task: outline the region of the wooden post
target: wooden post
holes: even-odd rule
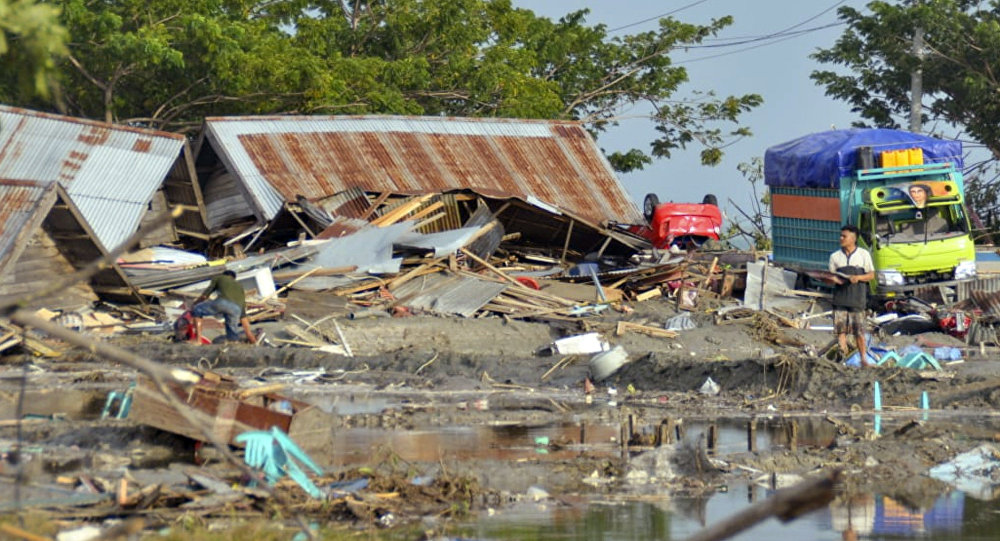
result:
[[[384,191],[386,192],[381,192],[371,204],[359,218],[359,219],[364,220],[368,220],[374,213],[381,204],[391,195],[391,191]]]
[[[708,286],[712,278],[714,270],[718,261],[718,256],[714,257],[704,280],[701,285],[701,289],[708,289]]]
[[[622,422],[620,425],[620,433],[619,437],[621,446],[621,456],[623,460],[627,460],[629,451],[628,452],[627,422]]]
[[[764,309],[765,297],[766,273],[767,265],[767,261],[765,258],[762,262],[761,282],[760,287],[761,288],[759,298],[759,309],[762,310]]]
[[[683,419],[677,420],[675,425],[676,439],[677,443],[684,440],[686,433],[686,429],[683,424]]]
[[[604,252],[610,243],[612,239],[612,237],[608,236],[604,241],[601,246],[597,253],[597,256],[599,260],[603,256]]]
[[[710,457],[716,455],[718,444],[718,431],[716,423],[710,423],[707,428],[707,452]]]
[[[673,444],[676,440],[675,433],[676,435],[676,425],[673,419],[668,417],[663,419],[658,426],[657,439],[657,445],[660,446],[667,444]]]
[[[662,423],[657,426],[657,431],[654,445],[657,447],[661,447],[665,444],[669,443],[670,437],[670,431],[668,425]]]
[[[797,421],[792,420],[790,425],[789,430],[790,431],[789,444],[790,451],[797,452],[798,425]]]
[[[629,413],[627,417],[628,442],[631,442],[636,432],[636,415],[633,413]]]
[[[747,432],[748,452],[757,452],[757,444],[756,440],[757,432],[757,422],[755,418],[751,418],[748,422],[747,427]]]
[[[561,262],[565,262],[567,252],[574,226],[575,221],[572,219],[570,219],[568,229],[564,243],[561,258]]]

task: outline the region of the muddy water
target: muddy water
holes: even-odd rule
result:
[[[463,426],[436,428],[429,430],[417,429],[402,431],[360,428],[339,430],[335,436],[332,451],[325,459],[327,468],[369,463],[373,453],[381,449],[391,450],[398,457],[409,462],[424,462],[484,460],[506,461],[531,460],[564,460],[585,455],[595,457],[612,457],[620,455],[619,426],[595,424],[573,424],[569,423],[537,427],[517,426]]]
[[[563,460],[581,456],[596,457],[617,457],[621,454],[619,425],[591,423],[560,423],[540,426],[460,426],[426,429],[396,430],[365,428],[338,429],[330,452],[317,459],[327,467],[340,467],[366,464],[371,458],[372,452],[381,449],[391,450],[398,457],[409,462],[425,462],[483,460],[510,461],[529,460]],[[728,419],[716,422],[718,437],[716,451],[719,455],[746,450],[748,437],[744,420]],[[759,421],[755,439],[757,449],[761,451],[788,445],[790,434],[787,420]],[[836,437],[836,428],[828,423],[807,419],[802,422],[796,444],[803,446],[827,446]],[[695,421],[680,431],[682,442],[694,443],[709,424]],[[357,403],[356,408],[363,411],[373,405]]]
[[[549,501],[522,505],[518,508],[499,512],[458,528],[451,535],[479,539],[550,539],[573,540],[611,539],[622,541],[654,539],[669,540],[684,539],[700,530],[704,524],[715,523],[768,496],[771,491],[759,486],[730,486],[728,490],[700,500],[668,499],[657,501],[595,502],[580,506],[567,506]],[[983,502],[972,499],[960,492],[951,492],[938,498],[929,509],[913,510],[889,497],[876,494],[863,496],[847,505],[838,504],[809,514],[789,523],[770,519],[732,538],[738,540],[782,539],[829,541],[844,539],[846,531],[853,531],[859,539],[912,539],[966,541],[996,539],[1000,528],[1000,502]]]

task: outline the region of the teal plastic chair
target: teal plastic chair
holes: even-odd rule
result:
[[[880,366],[891,361],[898,365],[901,361],[901,357],[894,351],[888,351],[880,356],[876,364]]]
[[[919,370],[925,369],[928,365],[937,370],[941,370],[942,369],[938,361],[932,356],[922,351],[920,352],[915,352],[904,355],[901,360],[897,362],[898,366]]]
[[[273,427],[268,431],[252,431],[241,433],[234,440],[245,445],[244,461],[251,468],[262,471],[268,484],[273,485],[281,478],[287,475],[312,497],[321,499],[325,496],[312,482],[296,461],[318,475],[323,473],[322,469],[317,465],[312,460],[293,440],[278,427]]]

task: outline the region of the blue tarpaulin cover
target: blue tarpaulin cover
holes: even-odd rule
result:
[[[818,188],[838,188],[840,178],[854,175],[857,165],[857,147],[872,146],[876,158],[883,150],[897,150],[916,147],[922,149],[925,163],[936,163],[953,162],[957,170],[962,168],[962,142],[937,139],[928,136],[905,131],[885,129],[847,129],[814,133],[768,148],[765,154],[765,184],[771,186]]]

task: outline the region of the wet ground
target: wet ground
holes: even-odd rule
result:
[[[659,326],[673,311],[644,302],[631,315],[613,314],[595,321],[506,322],[500,319],[466,320],[424,317],[338,322],[356,356],[350,358],[306,349],[175,344],[162,337],[124,338],[118,344],[164,363],[210,369],[239,378],[245,385],[284,384],[286,395],[314,404],[329,415],[329,431],[303,444],[335,483],[376,475],[387,493],[408,494],[423,482],[422,496],[385,504],[396,520],[385,529],[349,510],[325,516],[327,522],[415,540],[414,531],[481,539],[592,539],[599,532],[614,532],[615,539],[681,538],[804,477],[839,468],[846,476],[834,504],[788,525],[767,521],[741,538],[756,539],[779,532],[807,539],[840,539],[846,512],[857,534],[972,539],[995,526],[996,507],[926,475],[929,468],[984,443],[1000,441],[1000,382],[992,352],[967,351],[963,362],[932,373],[900,368],[853,369],[813,355],[830,342],[829,332],[775,327],[757,320],[717,326],[711,317],[694,314],[699,326],[671,339],[613,332],[615,319]],[[208,465],[195,465],[194,441],[122,419],[98,420],[109,391],[126,389],[136,374],[80,351],[57,362],[13,357],[0,373],[0,419],[14,419],[21,376],[27,374],[20,442],[24,461],[5,464],[0,480],[9,485],[18,473],[28,480],[22,500],[32,502],[65,498],[50,487],[81,474],[113,481],[127,472],[152,483],[158,472],[200,467],[223,479],[239,480],[239,473],[205,449],[197,456]],[[589,372],[587,357],[541,356],[539,352],[558,337],[595,330],[629,351],[631,361],[587,395],[583,383]],[[950,336],[886,337],[895,346],[916,343],[965,346]],[[17,426],[0,423],[0,445],[7,455],[18,443]],[[181,513],[171,512],[147,526],[170,527]],[[720,386],[717,396],[697,392],[709,377]],[[873,407],[876,381],[883,406],[877,417]],[[265,326],[270,336],[281,336],[281,321]],[[922,394],[928,395],[929,410],[920,409]],[[12,509],[10,491],[1,504]]]

